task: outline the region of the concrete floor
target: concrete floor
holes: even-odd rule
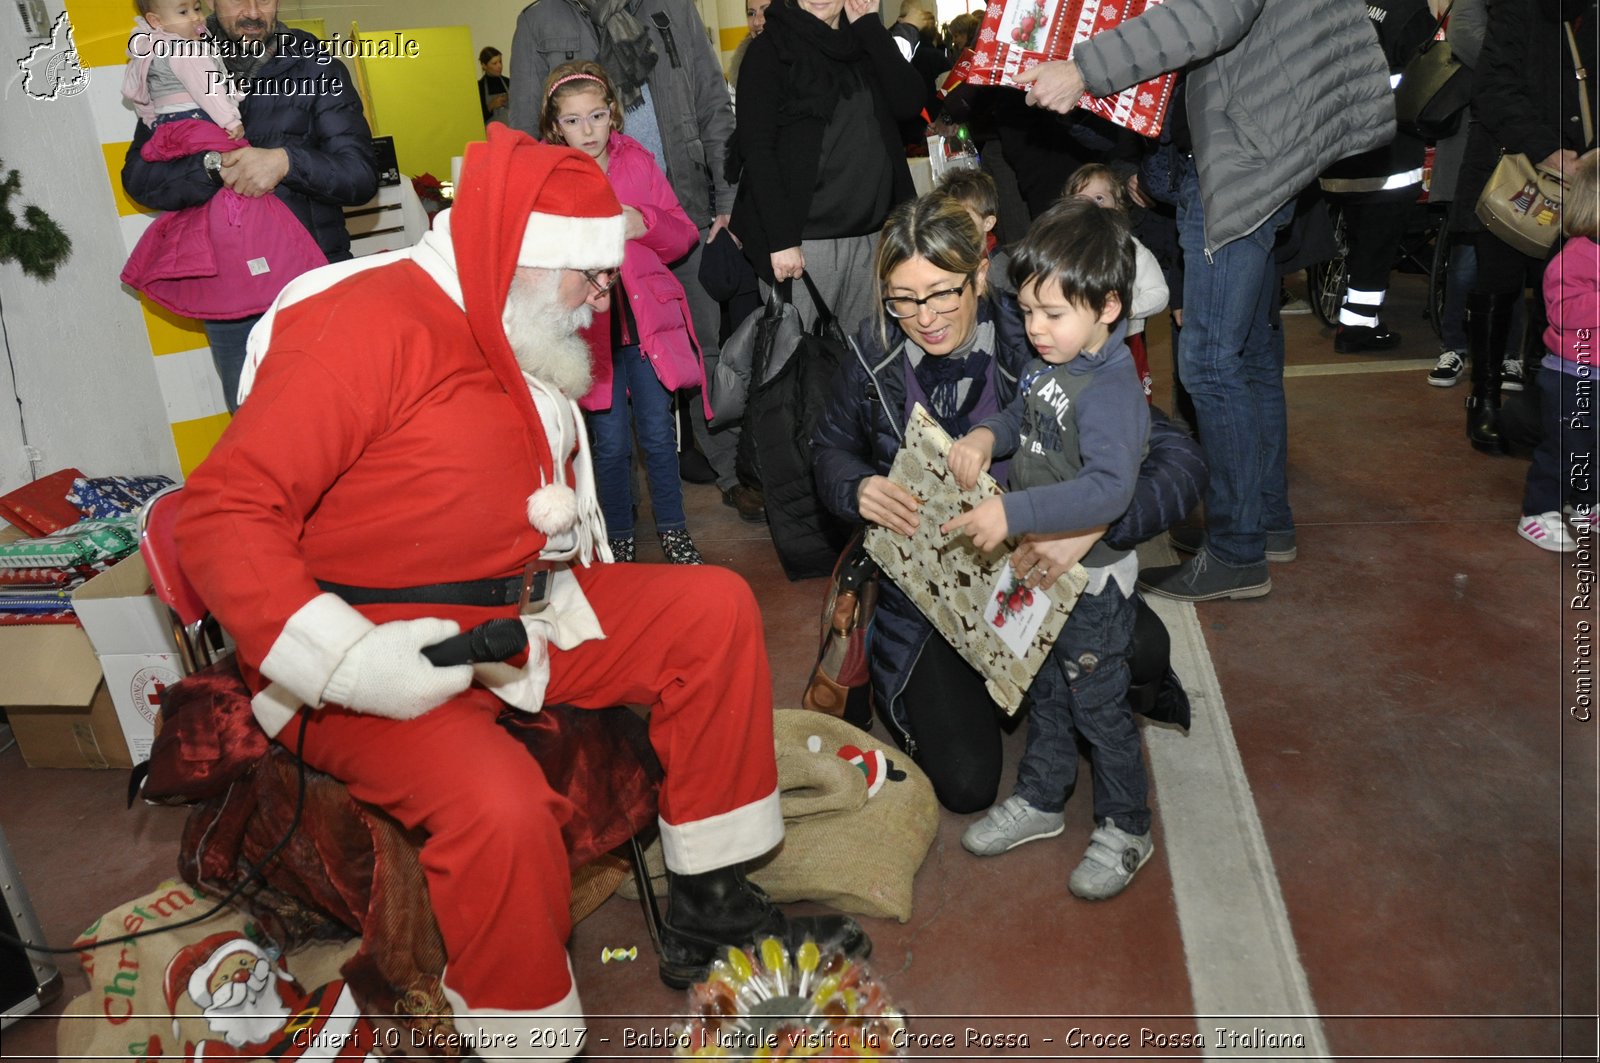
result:
[[[954,1034],[955,1047],[916,1047],[920,1056],[1064,1058],[1596,1058],[1596,723],[1574,720],[1573,638],[1595,613],[1573,608],[1574,559],[1540,551],[1514,534],[1526,461],[1475,454],[1462,436],[1465,384],[1446,391],[1423,382],[1438,348],[1421,317],[1421,280],[1397,276],[1387,319],[1407,340],[1386,356],[1340,357],[1313,317],[1288,317],[1291,493],[1299,531],[1299,560],[1275,567],[1268,598],[1164,610],[1177,642],[1192,640],[1182,676],[1198,698],[1191,734],[1146,728],[1157,809],[1157,853],[1123,897],[1097,906],[1072,899],[1064,885],[1091,828],[1087,799],[1073,800],[1062,837],[981,862],[958,846],[967,818],[946,813],[918,881],[911,921],[867,920],[877,947],[873,962],[919,1035]],[[0,818],[48,938],[67,942],[99,914],[172,876],[182,810],[124,806],[122,773],[28,770],[14,749],[0,756]],[[686,486],[691,530],[707,559],[745,574],[762,601],[778,705],[795,706],[811,662],[822,582],[787,583],[762,529],[740,523],[710,488]],[[591,1025],[590,1059],[658,1055],[661,1049],[623,1047],[627,1032],[664,1027],[685,1001],[656,980],[652,963],[600,964],[601,948],[648,943],[634,902],[615,896],[573,932],[572,951]],[[54,1058],[54,1021],[46,1012],[4,1032],[6,1058]],[[1158,400],[1171,380],[1165,328],[1151,323]],[[963,1045],[968,1027],[980,1035],[1027,1035],[1028,1048]],[[85,978],[66,960],[66,996],[85,991]],[[1175,1034],[1201,1035],[1204,1048],[1156,1045]],[[1093,1048],[1084,1038],[1097,1034],[1131,1043]],[[1006,743],[1011,762],[1021,753],[1021,730]],[[1265,1047],[1299,1038],[1305,1049]]]

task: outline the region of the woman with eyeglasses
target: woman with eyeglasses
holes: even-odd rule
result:
[[[913,405],[921,403],[954,438],[1015,399],[1019,373],[1031,354],[1015,297],[989,288],[983,237],[972,215],[955,199],[936,191],[892,211],[878,241],[875,266],[880,313],[862,323],[855,346],[858,358],[842,367],[813,437],[816,483],[823,503],[841,517],[911,535],[918,523],[917,500],[887,478]],[[959,814],[982,811],[995,803],[1001,771],[1001,711],[986,694],[983,679],[931,626],[914,604],[890,580],[882,579],[870,647],[872,701],[898,743],[927,774],[942,805]],[[1115,524],[1046,539],[1027,537],[1012,557],[1013,568],[1034,587],[1050,587],[1101,538],[1123,550],[1163,532],[1197,504],[1206,481],[1204,459],[1197,444],[1153,408],[1149,447],[1131,507]],[[1165,674],[1165,629],[1144,604],[1135,637],[1134,684],[1160,683]],[[1140,659],[1158,662],[1155,678],[1141,674]],[[1005,463],[996,463],[990,473],[1003,482]]]
[[[684,388],[704,388],[704,366],[683,287],[665,264],[685,256],[700,237],[649,150],[621,132],[623,118],[617,91],[603,66],[590,60],[558,65],[547,77],[540,126],[545,141],[574,147],[593,158],[606,175],[624,211],[626,242],[621,271],[586,271],[591,286],[612,292],[610,312],[584,332],[594,353],[594,386],[579,402],[588,414],[597,491],[614,559],[627,563],[635,560],[632,454],[635,432],[644,458],[652,512],[663,553],[671,564],[704,563],[687,530],[679,472],[672,392]]]
[[[850,332],[871,310],[872,243],[890,208],[916,195],[897,126],[921,113],[925,89],[917,72],[904,60],[878,14],[879,0],[779,0],[766,9],[764,31],[750,43],[739,73],[736,142],[744,166],[730,224],[757,274],[767,285],[808,275],[844,328]],[[814,315],[805,288],[796,284],[792,295],[808,324]]]

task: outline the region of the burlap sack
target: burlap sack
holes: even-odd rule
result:
[[[774,736],[785,840],[774,852],[749,866],[749,877],[779,902],[816,901],[847,912],[908,922],[911,915],[914,879],[938,829],[938,806],[930,782],[905,754],[842,720],[821,713],[778,709],[774,716]],[[665,878],[658,843],[648,851],[652,877]],[[849,746],[863,752],[864,767],[839,755]],[[631,878],[619,892],[634,897]]]
[[[338,971],[360,942],[313,945],[285,959],[252,920],[230,909],[193,926],[172,929],[131,941],[92,949],[90,943],[129,933],[171,926],[205,911],[213,904],[184,884],[168,881],[148,895],[107,913],[80,936],[82,963],[92,989],[66,1006],[58,1028],[58,1055],[62,1059],[133,1058],[150,1061],[224,1057],[319,1058],[362,1059],[375,1049],[378,1033],[362,1016]]]

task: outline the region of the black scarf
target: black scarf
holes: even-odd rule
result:
[[[817,118],[825,122],[832,117],[840,99],[854,92],[858,84],[853,65],[866,56],[859,41],[850,29],[847,18],[842,12],[837,30],[802,9],[788,7],[783,0],[779,0],[767,9],[767,26],[762,36],[771,33],[775,52],[783,68],[779,125],[788,124],[800,119]]]
[[[645,28],[628,8],[632,0],[575,0],[587,13],[596,31],[598,42],[597,60],[616,83],[624,110],[632,110],[643,100],[641,89],[658,59],[654,46]]]
[[[223,31],[216,14],[212,13],[206,19],[207,31],[218,44],[219,53],[230,75],[235,79],[241,81],[253,78],[265,64],[279,53],[280,39],[289,35],[289,28],[280,21],[276,21],[271,32],[261,44],[239,38],[234,38]]]
[[[928,397],[931,412],[951,436],[959,437],[972,431],[971,414],[985,391],[985,379],[992,357],[986,352],[973,349],[963,356],[955,353],[941,357],[924,354],[913,368],[914,375]],[[964,400],[958,401],[961,381],[969,381]]]

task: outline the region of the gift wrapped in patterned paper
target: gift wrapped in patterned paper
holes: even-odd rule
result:
[[[80,477],[74,480],[67,498],[88,519],[107,520],[134,515],[151,497],[175,483],[165,475],[145,476],[116,476],[92,478]]]
[[[51,535],[29,539],[22,539],[0,544],[0,568],[13,569],[44,567],[69,567],[113,562],[133,552],[138,546],[137,520],[131,516],[115,520],[79,522]]]
[[[1047,61],[1071,58],[1072,48],[1096,34],[1137,16],[1162,0],[1062,0],[1052,4],[1042,0],[994,0],[988,5],[973,48],[962,54],[942,84],[946,93],[962,82],[976,85],[1017,87],[1017,75]],[[1121,127],[1150,138],[1158,137],[1164,125],[1177,75],[1171,71],[1102,99],[1085,95],[1078,106]]]

